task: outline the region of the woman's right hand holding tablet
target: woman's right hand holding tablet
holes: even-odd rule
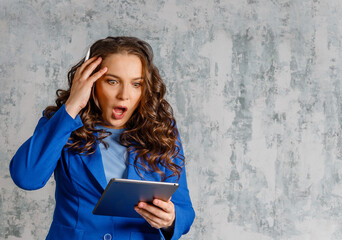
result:
[[[106,73],[107,67],[100,69],[97,73],[92,74],[95,69],[101,64],[102,58],[100,57],[93,57],[86,61],[76,70],[72,84],[69,97],[65,104],[66,110],[71,117],[75,118],[80,111],[86,106],[89,100],[92,88],[94,83]]]

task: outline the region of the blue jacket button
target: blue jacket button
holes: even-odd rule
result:
[[[112,240],[112,235],[108,233],[106,233],[103,238],[105,240]]]

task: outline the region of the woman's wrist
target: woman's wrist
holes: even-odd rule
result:
[[[75,119],[80,110],[79,110],[73,106],[67,101],[65,104],[65,108],[68,114],[74,119]]]
[[[175,221],[174,221],[171,226],[162,228],[161,229],[165,238],[166,240],[167,238],[167,240],[172,238],[174,231]]]

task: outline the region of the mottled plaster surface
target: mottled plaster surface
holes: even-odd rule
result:
[[[226,239],[265,240],[342,239],[342,134],[341,130],[342,24],[342,2],[338,0],[241,0],[145,1],[133,0],[122,1],[0,0],[0,195],[0,239],[45,239],[54,210],[54,183],[51,179],[43,189],[31,192],[24,191],[16,187],[9,176],[8,165],[17,148],[31,135],[43,109],[54,101],[56,89],[66,87],[66,73],[71,66],[83,57],[92,41],[111,35],[133,35],[148,41],[155,50],[155,59],[168,88],[167,98],[174,109],[186,153],[188,184],[197,216],[191,230],[183,239]]]

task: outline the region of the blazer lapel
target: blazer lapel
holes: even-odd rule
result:
[[[81,154],[81,157],[84,163],[89,170],[103,189],[104,190],[105,189],[107,185],[107,181],[105,175],[102,159],[101,153],[98,147],[94,154],[86,155]]]
[[[103,189],[104,190],[105,189],[107,185],[107,181],[105,175],[102,159],[102,156],[100,151],[98,147],[94,154],[89,155],[85,155],[81,154],[81,158],[86,166]],[[135,154],[129,151],[128,156],[127,177],[128,179],[143,180],[152,180],[143,168],[138,162],[138,166],[142,167],[141,168],[140,171],[141,177],[138,172],[134,166],[134,158]]]
[[[139,174],[135,167],[134,166],[134,160],[135,154],[133,152],[129,152],[128,155],[128,159],[127,174],[127,178],[130,179],[139,180],[143,180],[143,179]],[[145,179],[145,171],[141,169],[140,168],[140,173]]]

